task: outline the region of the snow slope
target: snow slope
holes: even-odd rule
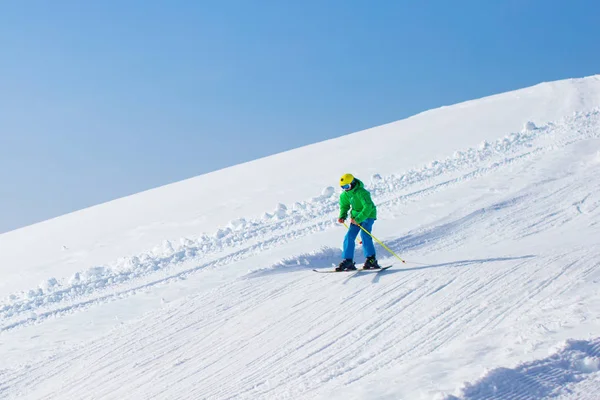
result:
[[[425,112],[408,119],[190,179],[0,235],[0,398],[337,399],[468,399],[589,398],[600,387],[598,342],[600,335],[600,243],[600,76],[558,81]],[[350,171],[365,181],[380,209],[374,233],[408,262],[403,265],[378,246],[381,263],[397,263],[389,271],[315,275],[312,268],[328,268],[339,260],[344,228],[334,223],[337,212],[337,178]],[[374,151],[368,164],[355,151],[366,146]]]

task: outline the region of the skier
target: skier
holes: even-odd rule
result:
[[[348,173],[343,175],[340,180],[340,186],[342,190],[339,201],[340,209],[338,220],[339,223],[344,223],[350,210],[351,223],[343,243],[343,261],[336,267],[336,271],[353,270],[357,270],[354,262],[355,240],[360,231],[363,244],[363,252],[366,259],[363,269],[379,269],[380,267],[377,262],[375,249],[372,238],[367,232],[371,232],[373,224],[377,217],[377,212],[376,207],[371,198],[369,191],[366,190],[363,183],[352,175]]]

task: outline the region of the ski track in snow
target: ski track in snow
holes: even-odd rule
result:
[[[591,263],[594,256],[568,255],[565,268],[548,269],[557,256],[549,255],[545,259],[529,256],[466,260],[402,270],[388,270],[379,274],[355,273],[335,286],[341,297],[336,307],[323,307],[334,279],[314,279],[314,274],[287,274],[284,280],[260,270],[264,280],[261,285],[252,284],[253,276],[224,285],[212,293],[203,293],[145,319],[143,331],[137,331],[137,325],[121,327],[110,335],[77,348],[62,352],[40,364],[28,366],[25,370],[8,373],[1,380],[0,388],[15,387],[34,398],[36,385],[53,380],[48,371],[64,374],[53,393],[44,398],[77,398],[83,393],[91,393],[104,398],[119,398],[135,392],[141,398],[262,399],[285,398],[314,398],[317,390],[351,385],[379,372],[392,370],[404,361],[430,354],[440,347],[462,337],[475,335],[485,329],[514,325],[515,320],[572,287],[585,270],[571,267]],[[522,298],[519,282],[542,281],[535,291]],[[177,384],[162,388],[151,385],[154,376]],[[488,269],[490,273],[471,278],[470,265]],[[266,313],[280,316],[259,325],[255,322]],[[318,260],[329,255],[324,251],[307,257]],[[195,332],[203,332],[192,347],[188,345]],[[365,318],[351,318],[358,308]],[[376,285],[365,285],[361,279],[371,279]],[[307,318],[306,309],[315,310]],[[299,299],[298,292],[308,294]],[[220,337],[232,338],[224,343]]]
[[[337,212],[337,194],[332,186],[324,189],[321,195],[304,202],[298,202],[290,207],[279,203],[274,213],[265,213],[261,219],[249,220],[242,218],[230,222],[229,226],[218,230],[212,236],[204,235],[195,239],[183,238],[177,243],[168,241],[144,254],[120,259],[110,265],[92,267],[69,278],[58,279],[51,277],[37,287],[24,292],[12,294],[0,304],[0,332],[12,329],[31,323],[41,322],[46,318],[80,310],[95,304],[123,298],[150,287],[183,278],[192,273],[244,259],[257,253],[297,238],[334,227],[333,217]],[[399,176],[373,176],[369,187],[380,209],[389,208],[399,203],[413,200],[455,184],[474,179],[542,152],[555,150],[579,141],[600,136],[597,126],[600,110],[584,113],[578,113],[557,123],[551,123],[535,129],[510,134],[492,143],[483,142],[478,147],[460,151],[443,161],[434,161],[419,169],[411,170]],[[423,244],[409,238],[394,241],[392,248],[406,252],[417,248]],[[531,227],[533,232],[552,222],[552,216],[547,216],[539,225]],[[194,262],[195,266],[182,270],[176,268],[185,262]],[[585,197],[575,206],[579,213],[586,201]],[[458,176],[439,182],[435,179],[454,174]],[[547,144],[535,145],[536,140],[553,139]],[[426,187],[402,194],[418,184]],[[332,264],[330,260],[319,265],[326,266]]]

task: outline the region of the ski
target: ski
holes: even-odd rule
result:
[[[366,269],[360,268],[353,270],[345,270],[341,271],[331,270],[321,270],[313,269],[314,272],[323,273],[330,273],[351,272],[359,272],[363,271],[368,272],[378,272],[383,271],[393,266],[391,265],[377,269]]]

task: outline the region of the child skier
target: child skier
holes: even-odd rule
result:
[[[358,234],[360,232],[363,244],[363,251],[366,258],[363,269],[376,269],[380,268],[376,259],[375,249],[372,238],[367,232],[371,232],[373,224],[377,217],[377,212],[376,207],[372,200],[369,192],[364,187],[363,183],[350,174],[344,174],[340,180],[340,186],[343,191],[340,196],[339,202],[340,206],[340,211],[338,221],[340,223],[344,223],[350,210],[351,223],[344,240],[343,253],[343,260],[336,269],[336,271],[353,270],[357,270],[354,261],[355,241]],[[363,231],[361,227],[367,231]]]

